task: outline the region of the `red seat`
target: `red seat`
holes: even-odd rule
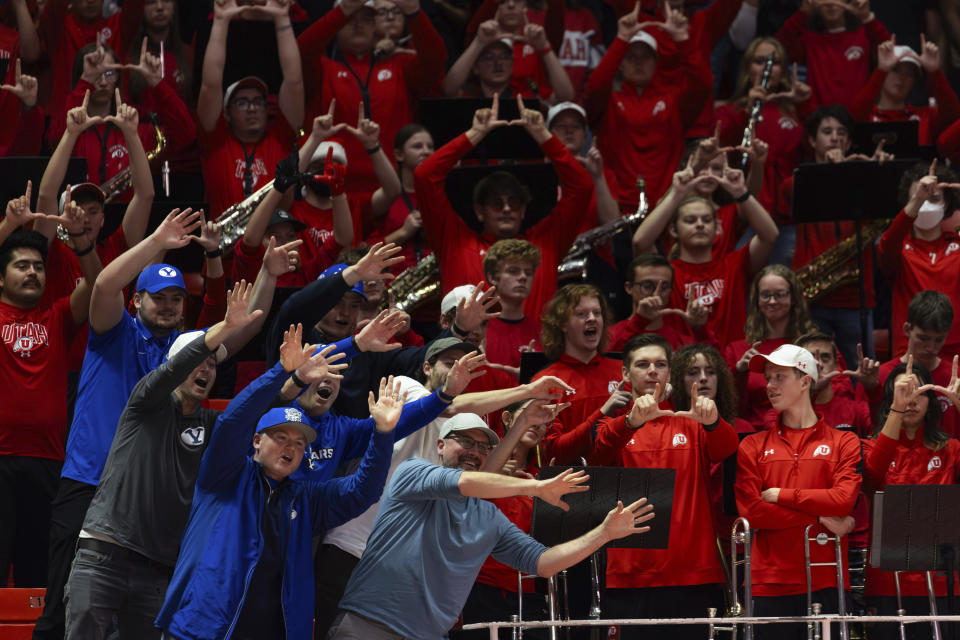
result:
[[[4,640],[31,640],[34,628],[34,624],[9,624],[0,622],[0,637]]]
[[[6,624],[11,623],[32,623],[42,614],[45,592],[45,588],[0,588],[0,623]],[[7,638],[4,634],[0,632],[0,638]]]
[[[230,401],[229,399],[211,399],[207,398],[209,399],[204,400],[203,405],[208,408],[213,410],[224,411],[228,405]]]

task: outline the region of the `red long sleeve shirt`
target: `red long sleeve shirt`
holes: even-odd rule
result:
[[[445,181],[450,170],[473,146],[465,134],[456,138],[426,159],[415,171],[416,186],[424,230],[428,243],[437,255],[441,281],[441,294],[457,286],[485,281],[481,262],[488,248],[499,239],[489,234],[474,232],[454,210],[445,192]],[[594,187],[590,177],[558,139],[552,135],[541,147],[556,170],[562,192],[553,211],[537,224],[516,236],[540,247],[541,263],[535,274],[530,294],[524,305],[524,315],[538,316],[557,288],[556,268],[577,235],[582,214],[587,208]]]
[[[645,178],[648,201],[657,202],[667,189],[683,152],[685,131],[696,121],[711,91],[711,78],[699,62],[701,54],[690,40],[679,44],[678,50],[682,60],[682,85],[668,86],[652,81],[651,85],[641,90],[625,82],[618,91],[613,91],[613,83],[630,44],[617,37],[588,79],[584,95],[585,106],[592,126],[598,137],[598,145],[607,165],[613,168],[617,179],[610,187],[612,194],[624,206],[637,207],[636,179],[639,174]]]
[[[359,58],[345,52],[339,61],[326,57],[326,47],[349,19],[339,7],[335,7],[298,37],[298,43],[303,60],[313,62],[304,65],[304,79],[307,95],[305,127],[309,127],[314,117],[327,113],[332,98],[336,97],[335,122],[356,126],[359,105],[363,102],[362,84],[368,86],[370,117],[380,125],[380,139],[385,148],[391,148],[397,132],[402,126],[416,120],[416,97],[439,95],[447,56],[443,41],[423,11],[406,19],[417,54],[399,53],[373,60],[369,54]],[[347,176],[347,189],[373,192],[380,186],[374,174],[372,163],[362,144],[348,131],[330,138],[344,145],[350,166]]]
[[[806,525],[814,525],[810,536],[829,531],[816,524],[818,516],[844,517],[851,514],[862,484],[860,441],[854,433],[835,430],[821,419],[808,429],[791,429],[780,424],[774,429],[748,436],[741,442],[738,454],[738,470],[735,488],[738,510],[756,531],[752,551],[753,595],[762,596],[796,595],[806,592],[803,536]],[[834,567],[813,567],[812,572],[813,590],[838,586]],[[833,546],[813,543],[810,547],[812,562],[828,562],[835,559]],[[778,500],[775,504],[761,499],[762,490],[774,487],[780,488]],[[842,543],[845,583],[848,579],[846,563],[848,540],[844,537]]]
[[[807,66],[809,83],[813,92],[812,99],[814,106],[840,104],[850,108],[858,91],[867,83],[871,70],[875,65],[876,49],[879,44],[890,39],[890,34],[882,23],[877,19],[870,20],[853,31],[827,32],[814,31],[808,28],[809,16],[802,11],[798,11],[783,24],[776,36],[784,46],[790,60]]]
[[[627,427],[624,416],[605,418],[599,422],[594,448],[597,457],[612,456],[613,465],[629,468],[655,468],[676,470],[671,516],[669,548],[662,550],[608,549],[607,588],[635,588],[722,583],[725,579],[716,548],[709,491],[709,471],[711,462],[719,462],[736,451],[739,440],[732,426],[722,420],[714,430],[708,431],[691,419],[666,416],[646,423],[638,429]]]
[[[670,307],[686,309],[689,299],[694,298],[709,309],[707,326],[716,336],[719,344],[725,344],[742,338],[746,319],[746,304],[749,284],[754,274],[750,267],[749,244],[719,259],[713,259],[706,263],[696,264],[677,259],[670,261],[674,268],[674,284],[671,296]]]

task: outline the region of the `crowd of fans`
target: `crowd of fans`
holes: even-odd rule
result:
[[[590,556],[608,544],[669,518],[669,544],[663,549],[609,548],[598,556],[604,618],[702,617],[729,593],[722,546],[738,513],[753,528],[752,587],[757,616],[804,616],[808,588],[826,612],[838,610],[838,589],[849,590],[848,612],[927,614],[927,580],[919,571],[893,576],[866,563],[874,492],[893,486],[960,483],[960,327],[951,300],[960,298],[960,180],[950,166],[960,160],[960,0],[257,0],[8,0],[0,5],[0,157],[8,200],[0,231],[0,577],[5,585],[47,588],[33,638],[390,638],[474,637],[459,624],[510,619],[521,600],[527,620],[548,616],[539,584],[516,573],[547,577],[571,567],[571,615],[587,617]],[[588,491],[589,475],[569,470],[537,480],[542,468],[584,465],[676,470],[672,504],[617,503],[589,533],[548,548],[530,536],[535,498],[565,510],[564,495]],[[842,547],[844,585],[826,565],[804,570],[806,528]],[[618,638],[703,639],[705,627],[620,627]],[[803,637],[807,626],[758,625],[757,637]],[[868,627],[869,638],[895,639],[895,624]],[[810,550],[814,564],[833,560],[832,545]],[[931,587],[944,608],[948,580],[941,573]],[[931,637],[927,625],[911,625],[910,638]]]

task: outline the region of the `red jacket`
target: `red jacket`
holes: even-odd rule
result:
[[[870,491],[881,490],[887,485],[928,485],[960,483],[960,440],[949,439],[944,447],[936,451],[930,450],[923,442],[922,426],[913,440],[908,439],[901,430],[899,441],[889,438],[881,433],[877,438],[863,441],[865,463],[865,480]],[[895,583],[891,572],[874,569],[867,564],[867,595],[896,596]],[[924,572],[902,572],[900,577],[902,595],[927,596],[927,591]],[[945,578],[939,574],[934,577],[934,588],[938,596],[946,596]]]
[[[938,137],[937,142],[938,150],[943,157],[956,161],[960,160],[960,119],[959,119],[951,125]]]
[[[737,450],[738,437],[732,426],[721,419],[715,430],[707,431],[698,423],[690,419],[667,416],[646,423],[638,429],[629,428],[623,415],[613,418],[605,418],[599,421],[591,464],[599,462],[630,468],[676,469],[668,548],[662,550],[608,549],[607,588],[638,588],[723,583],[725,579],[716,547],[709,490],[710,462],[720,462]]]
[[[851,514],[862,484],[862,459],[859,439],[855,434],[833,429],[821,419],[809,429],[796,430],[785,427],[780,423],[777,428],[747,436],[739,446],[737,481],[735,487],[738,512],[748,520],[755,534],[752,550],[753,595],[764,596],[796,595],[806,592],[803,536],[806,526],[814,524],[811,535],[829,531],[817,524],[818,515],[844,517]],[[813,568],[813,590],[837,586],[836,571],[833,567]],[[833,545],[810,545],[812,562],[829,562],[835,559]],[[761,497],[762,490],[774,487],[781,488],[777,503],[765,502]],[[845,581],[849,581],[846,569],[847,540],[844,536],[842,543]]]
[[[445,183],[450,170],[473,147],[466,135],[461,135],[429,156],[415,171],[416,186],[424,230],[428,243],[437,255],[441,280],[441,294],[457,286],[485,281],[482,265],[483,255],[498,239],[491,235],[474,232],[454,210],[445,192]],[[541,263],[535,274],[530,294],[524,305],[524,315],[539,316],[544,306],[552,297],[557,287],[556,269],[577,235],[582,215],[589,203],[593,188],[591,178],[555,135],[542,144],[543,151],[557,172],[562,194],[552,212],[537,224],[516,236],[535,244],[541,251]]]

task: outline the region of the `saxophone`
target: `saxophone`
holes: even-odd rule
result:
[[[229,207],[222,212],[217,221],[221,232],[220,247],[225,253],[230,251],[236,242],[242,237],[247,223],[259,204],[263,201],[273,187],[274,181],[270,180],[263,186],[241,201]]]
[[[435,252],[431,253],[416,264],[404,270],[390,284],[390,289],[394,294],[396,307],[408,312],[418,307],[437,296],[440,292],[439,269]]]
[[[132,184],[132,167],[128,166],[108,180],[100,186],[105,195],[105,203],[111,202],[131,188]],[[146,155],[148,162],[152,162],[165,149],[166,143],[166,138],[161,129],[156,121],[155,115],[151,113],[150,117],[155,130],[156,143],[154,148],[147,152]]]
[[[577,279],[585,282],[588,277],[588,259],[591,251],[622,231],[631,230],[645,218],[648,210],[648,204],[645,194],[645,181],[642,176],[638,176],[636,183],[639,194],[638,208],[634,213],[620,217],[610,222],[600,225],[577,236],[567,253],[557,268],[558,280],[562,282]]]
[[[841,287],[857,282],[859,277],[859,267],[855,264],[850,264],[857,256],[857,235],[853,234],[796,271],[797,278],[800,282],[803,296],[810,303],[814,303]],[[874,221],[861,229],[861,241],[866,248],[880,237],[892,220],[887,219]]]

